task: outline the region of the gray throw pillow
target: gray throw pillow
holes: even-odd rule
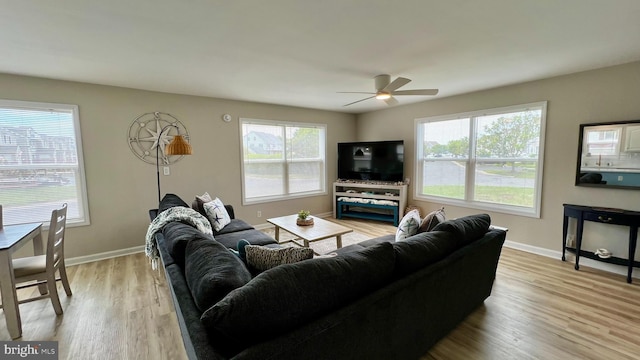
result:
[[[482,237],[489,229],[492,220],[488,214],[477,214],[473,215],[467,216],[452,220],[448,220],[436,226],[432,231],[447,231],[453,233],[459,246],[462,246],[470,243]]]
[[[418,229],[418,233],[431,231],[436,226],[446,220],[445,212],[442,206],[440,209],[430,212],[422,221]]]
[[[186,246],[185,257],[185,277],[194,300],[200,311],[204,311],[212,306],[234,289],[241,287],[250,281],[252,277],[243,262],[223,245],[214,240],[199,239],[190,241]]]

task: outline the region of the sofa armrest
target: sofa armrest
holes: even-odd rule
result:
[[[234,210],[232,205],[226,205],[226,204],[224,205],[230,217],[230,219],[235,219],[235,215]]]
[[[232,205],[224,205],[231,219],[235,219],[235,215],[234,210]],[[158,209],[151,209],[150,208],[149,213],[150,220],[154,220],[157,216],[158,212]]]

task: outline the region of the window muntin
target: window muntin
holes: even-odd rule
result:
[[[546,102],[538,103],[416,120],[417,148],[416,178],[419,185],[416,189],[416,198],[464,206],[513,213],[530,216],[539,216],[542,172],[544,122],[546,114]]]
[[[71,226],[89,224],[89,218],[78,113],[78,107],[74,105],[41,103],[18,101],[0,100],[0,203],[3,207],[3,221],[5,225],[39,222],[43,222],[47,226],[53,209],[58,208],[64,203],[68,204],[67,222]]]
[[[315,124],[286,123],[267,120],[247,119],[241,119],[242,156],[243,162],[242,180],[243,184],[243,203],[247,204],[322,194],[326,193],[326,139],[326,126]]]

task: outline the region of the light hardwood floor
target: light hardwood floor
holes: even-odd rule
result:
[[[420,359],[424,360],[453,359],[640,359],[640,279],[633,284],[626,284],[625,277],[582,266],[580,271],[575,271],[571,263],[504,248],[500,261],[492,295],[465,321]],[[73,295],[68,299],[59,285],[64,314],[56,317],[49,300],[42,300],[21,305],[23,325],[23,340],[58,340],[61,359],[184,359],[185,355],[165,280],[161,271],[152,271],[143,253],[68,267]],[[355,220],[333,220],[371,237],[395,232],[395,228],[384,223]],[[9,340],[4,315],[0,311],[0,340]],[[22,290],[21,297],[27,295],[35,290]]]

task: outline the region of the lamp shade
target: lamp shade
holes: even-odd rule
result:
[[[165,151],[165,155],[192,155],[192,148],[190,144],[186,142],[182,135],[175,135],[172,141],[166,146]]]

